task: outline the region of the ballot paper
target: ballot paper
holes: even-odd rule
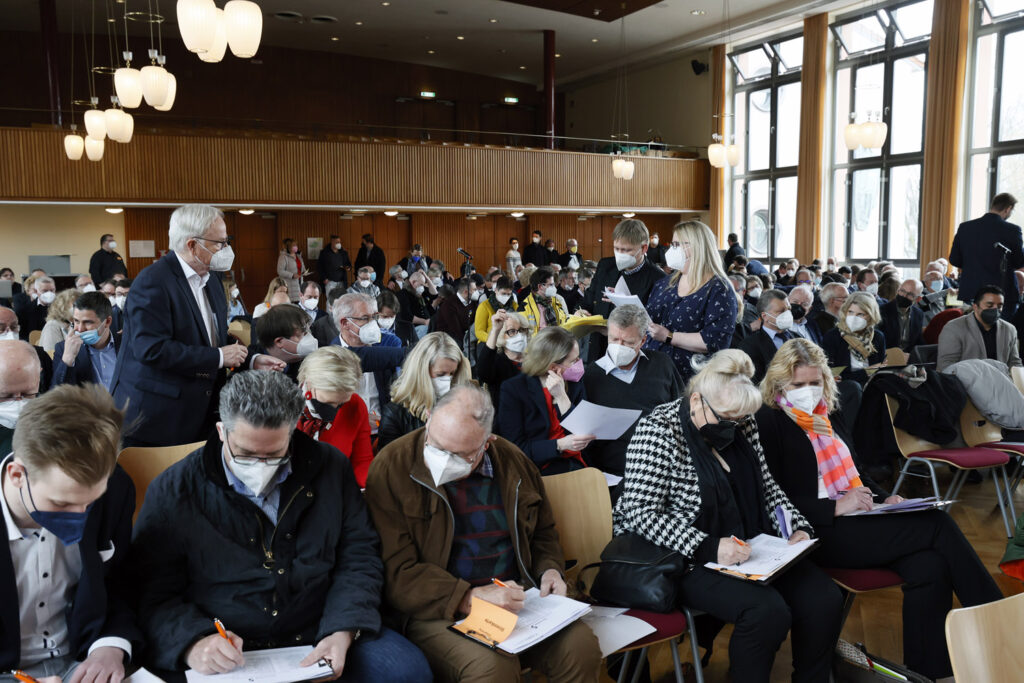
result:
[[[620,294],[613,292],[607,292],[606,297],[616,306],[620,306],[628,304],[634,304],[643,307],[643,304],[641,300],[638,296],[630,294]]]
[[[630,295],[631,292],[623,276],[620,276],[617,282],[613,291],[617,294],[624,295]]]
[[[602,657],[606,657],[619,650],[656,631],[656,628],[644,620],[621,613],[613,616],[600,616],[592,612],[581,619],[588,625],[598,639]],[[591,610],[600,609],[596,607]]]
[[[307,667],[302,667],[298,664],[314,650],[312,646],[292,647],[244,652],[245,665],[226,673],[204,675],[191,670],[185,672],[188,683],[290,683],[333,676],[333,671],[324,659]]]
[[[562,427],[570,433],[580,435],[593,435],[596,439],[607,440],[613,440],[618,438],[631,426],[637,421],[641,414],[641,409],[619,409],[599,405],[583,400],[566,417],[561,420]]]
[[[144,668],[140,668],[130,676],[122,680],[122,683],[165,683],[165,681],[150,672]]]
[[[603,472],[604,476],[609,487],[610,488],[617,486],[621,482],[624,477],[617,475],[605,472]]]
[[[856,516],[875,515],[892,514],[921,511],[946,506],[951,504],[956,501],[939,501],[933,496],[926,498],[918,498],[908,499],[901,502],[888,504],[884,503],[874,505],[871,511],[858,510],[847,514],[847,516]]]
[[[706,568],[743,579],[760,582],[767,582],[811,549],[817,543],[817,539],[810,539],[791,544],[785,539],[765,534],[761,534],[745,542],[751,547],[751,556],[741,564],[726,565],[710,562],[704,565]]]
[[[516,654],[525,650],[566,627],[571,623],[590,613],[591,608],[588,604],[565,597],[552,594],[541,598],[538,588],[527,589],[523,608],[519,612],[515,628],[510,636],[499,644],[498,648],[512,654]]]

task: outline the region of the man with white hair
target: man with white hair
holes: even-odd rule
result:
[[[215,421],[218,391],[226,375],[226,369],[242,366],[249,352],[241,343],[227,343],[227,307],[220,276],[211,274],[229,270],[234,260],[221,210],[209,205],[192,204],[179,207],[170,217],[169,242],[171,252],[143,270],[133,282],[132,297],[126,307],[122,342],[111,386],[115,402],[126,410],[125,424],[135,426],[125,438],[125,445],[166,446],[205,440]],[[257,370],[262,368],[262,356],[253,362]]]
[[[790,330],[792,334],[800,336],[820,345],[823,335],[817,324],[810,314],[813,303],[813,290],[809,284],[799,284],[790,291],[788,297],[793,317],[793,323]]]
[[[814,318],[819,331],[823,335],[837,325],[839,317],[839,312],[849,295],[847,287],[841,283],[828,283],[822,287],[820,294],[823,308]]]
[[[32,331],[41,330],[45,325],[50,305],[56,297],[56,284],[52,278],[44,274],[37,278],[34,285],[36,297],[20,295],[14,297],[13,308],[17,315],[19,322],[21,339],[27,341]]]

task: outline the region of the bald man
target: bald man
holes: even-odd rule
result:
[[[880,329],[885,335],[888,347],[898,347],[906,353],[922,342],[923,330],[926,324],[924,312],[918,304],[922,299],[924,284],[919,280],[912,278],[902,282],[893,300],[880,307],[882,319]]]
[[[37,396],[40,385],[40,361],[35,349],[26,342],[15,340],[1,340],[0,345],[0,450],[5,455],[12,451],[12,439],[18,416],[29,400]]]
[[[16,313],[11,308],[0,306],[0,340],[15,340],[20,338],[20,324]],[[53,363],[48,353],[40,347],[31,347],[36,354],[39,365],[39,386],[43,392],[51,385]]]

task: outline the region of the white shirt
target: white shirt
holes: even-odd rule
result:
[[[380,411],[381,406],[374,373],[370,372],[364,372],[361,378],[356,393],[362,398],[368,409],[368,415],[371,434],[377,434],[381,417]],[[343,338],[339,333],[338,341],[341,348],[350,348]]]
[[[219,367],[224,367],[223,351],[218,346],[217,341],[218,337],[215,328],[215,318],[209,306],[205,293],[205,286],[210,277],[209,272],[201,277],[177,252],[174,252],[178,259],[200,311],[201,316],[205,322],[210,345],[218,350],[219,358]]]
[[[789,331],[794,334],[809,340],[811,339],[810,335],[807,329],[807,322],[805,318],[805,321],[801,323],[794,322]]]
[[[598,359],[595,364],[604,371],[626,383],[631,384],[635,378],[639,365],[639,358],[648,358],[641,349],[638,356],[635,360],[631,369],[623,369],[615,365],[609,356],[605,355]]]
[[[74,655],[69,644],[66,617],[67,606],[73,601],[82,569],[81,553],[78,545],[66,546],[54,535],[45,529],[20,529],[15,522],[7,501],[2,492],[2,475],[0,475],[0,506],[4,518],[18,596],[19,618],[21,636],[19,666],[25,668],[49,659]],[[121,648],[131,657],[131,642],[119,637],[104,637],[96,640],[89,649],[90,655],[96,648],[109,646]],[[8,455],[0,465],[3,471],[12,457]]]

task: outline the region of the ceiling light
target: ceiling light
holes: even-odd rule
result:
[[[511,217],[516,218],[520,218],[524,216],[524,212],[520,211],[515,211],[510,213]]]
[[[84,121],[88,137],[92,139],[102,141],[106,135],[105,116],[103,111],[98,109],[92,109],[84,113]]]
[[[623,218],[629,219],[635,217],[636,214],[633,212],[624,212],[622,215]]]
[[[228,46],[227,27],[224,9],[216,8],[214,15],[214,36],[212,42],[207,45],[206,48],[198,53],[200,60],[207,63],[218,63],[222,61]]]
[[[426,99],[432,99],[436,97],[436,92],[427,90],[422,90],[424,91],[420,91],[419,96]]]
[[[104,140],[100,139],[98,140],[91,137],[86,137],[85,142],[85,150],[87,157],[90,161],[98,161],[102,160],[104,151]]]
[[[156,106],[154,108],[159,111],[168,111],[172,108],[176,94],[176,78],[173,73],[168,72],[168,85],[166,97],[162,105]]]
[[[123,207],[105,207],[105,211],[110,214],[119,214],[123,212]]]
[[[385,1],[380,3],[382,4],[381,5],[385,7],[389,6],[390,4],[390,2]]]
[[[465,39],[464,36],[460,36],[462,35],[456,37],[456,39],[461,41]]]
[[[490,18],[489,21],[489,23],[498,23],[498,19],[494,18]]]
[[[521,70],[525,70],[528,68],[524,65],[522,65],[518,68]]]
[[[224,19],[228,45],[234,56],[241,58],[250,58],[256,55],[260,44],[262,33],[263,16],[262,11],[257,4],[248,0],[229,0],[224,7]]]
[[[356,21],[355,24],[357,26],[362,26],[363,24],[363,22],[361,21]]]
[[[507,104],[517,104],[519,101],[518,97],[509,96],[505,96],[507,97],[504,97],[504,103]]]
[[[435,50],[428,50],[427,53],[428,54],[432,55],[435,54]]]
[[[555,56],[556,58],[560,58],[562,55],[560,53],[556,53]]]
[[[143,95],[141,71],[130,67],[130,52],[126,52],[128,66],[116,69],[114,78],[115,92],[123,108],[137,108],[141,103]]]
[[[399,212],[395,210],[387,210],[389,211],[384,211],[384,215],[389,217],[393,217],[397,216]]]
[[[340,38],[336,36],[333,36],[329,38],[331,41],[336,42],[340,40]]]
[[[72,132],[66,135],[64,140],[66,156],[71,160],[80,160],[84,151],[84,140],[81,135],[76,132],[77,127],[73,123],[71,127]]]
[[[251,215],[255,212],[254,211],[253,209],[241,209],[237,212],[242,215]]]
[[[691,15],[696,16],[703,16],[706,14],[705,10],[701,9],[695,9],[690,11]]]
[[[205,51],[213,41],[216,22],[214,15],[216,8],[213,0],[178,0],[176,8],[178,26],[183,41],[186,47],[190,52],[197,53]]]
[[[600,41],[599,40],[598,38],[592,38],[591,41],[592,43],[596,43]]]

